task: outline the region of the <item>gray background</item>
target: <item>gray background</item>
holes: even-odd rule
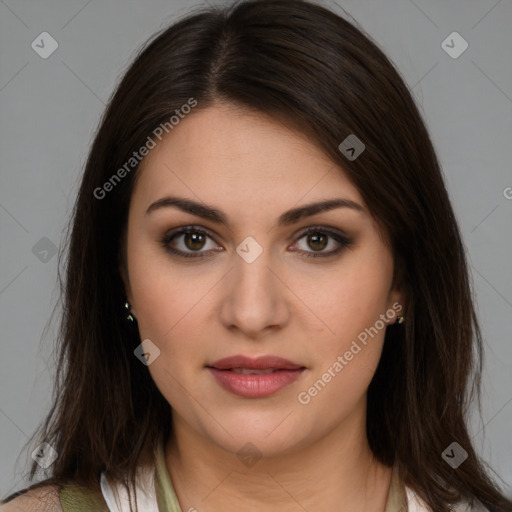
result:
[[[50,250],[59,244],[72,207],[80,175],[94,131],[113,87],[141,44],[153,33],[201,3],[171,0],[132,1],[66,0],[0,0],[0,220],[1,230],[0,307],[3,356],[0,360],[0,496],[24,486],[30,454],[20,451],[49,408],[54,363],[52,349],[56,323],[42,336],[57,299],[57,256]],[[426,120],[447,179],[447,183],[469,255],[477,303],[485,341],[486,356],[483,421],[475,414],[472,429],[476,448],[508,485],[507,491],[512,497],[512,343],[512,274],[510,266],[512,238],[512,150],[512,2],[508,0],[429,0],[344,0],[320,2],[342,15],[341,5],[370,34],[396,64],[414,94]],[[44,60],[31,48],[31,43],[46,30],[60,45],[51,56]],[[470,45],[458,58],[452,58],[440,44],[456,30]],[[460,48],[459,41],[449,45]]]

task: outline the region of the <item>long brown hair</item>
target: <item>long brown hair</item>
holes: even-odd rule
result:
[[[125,294],[118,266],[123,259],[122,240],[137,168],[127,171],[102,198],[97,192],[174,112],[193,98],[199,110],[221,100],[263,112],[307,134],[353,181],[391,245],[398,279],[405,293],[406,325],[387,329],[381,360],[368,391],[367,436],[375,457],[386,465],[398,464],[400,478],[436,511],[445,511],[458,500],[478,501],[494,512],[511,512],[512,502],[505,498],[476,453],[467,427],[469,410],[475,399],[480,410],[480,384],[483,353],[481,335],[473,305],[464,247],[431,140],[408,88],[391,62],[362,30],[327,9],[305,1],[265,0],[238,2],[228,8],[210,7],[193,13],[153,36],[130,66],[109,102],[89,154],[72,218],[66,272],[57,376],[52,407],[37,433],[39,442],[49,442],[58,453],[49,478],[35,486],[73,481],[98,491],[100,471],[121,481],[125,472],[133,486],[138,459],[171,431],[170,408],[145,367],[132,353],[140,343],[138,329],[126,321]],[[366,144],[363,154],[354,160],[347,159],[337,147],[351,133]],[[468,458],[455,470],[443,460],[442,452],[455,441],[468,453]],[[29,476],[33,480],[39,466],[34,462]]]

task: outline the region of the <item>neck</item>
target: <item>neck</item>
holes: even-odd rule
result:
[[[264,457],[249,467],[242,464],[236,455],[226,451],[199,433],[191,430],[178,415],[173,416],[174,432],[166,445],[166,463],[182,510],[198,510],[205,512],[225,510],[226,506],[239,512],[259,511],[272,512],[296,512],[300,510],[319,510],[327,512],[360,511],[384,512],[391,480],[392,469],[377,462],[370,451],[365,432],[365,414],[356,419],[337,427],[315,442],[306,446],[297,447],[285,454],[270,458]]]

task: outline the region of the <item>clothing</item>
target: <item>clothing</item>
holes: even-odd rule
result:
[[[151,468],[140,469],[137,476],[137,503],[140,512],[188,512],[181,509],[166,465],[164,443],[160,442],[155,457],[155,466]],[[92,493],[86,489],[76,485],[69,485],[60,490],[60,499],[63,512],[129,512],[128,494],[125,487],[116,483],[110,484],[103,473],[101,479],[101,495]],[[394,466],[385,512],[433,512],[423,501],[418,498],[412,490],[402,484],[398,478],[397,467]],[[482,508],[469,508],[463,504],[454,509],[457,512],[487,512]]]

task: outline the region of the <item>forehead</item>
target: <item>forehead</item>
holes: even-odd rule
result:
[[[139,175],[134,192],[133,203],[141,208],[166,195],[179,195],[200,201],[219,203],[247,209],[254,213],[264,208],[274,209],[278,205],[288,206],[303,202],[341,197],[362,203],[361,196],[339,165],[334,164],[306,135],[287,127],[268,116],[251,110],[224,104],[217,105],[197,110],[182,119],[144,159],[138,171]]]

